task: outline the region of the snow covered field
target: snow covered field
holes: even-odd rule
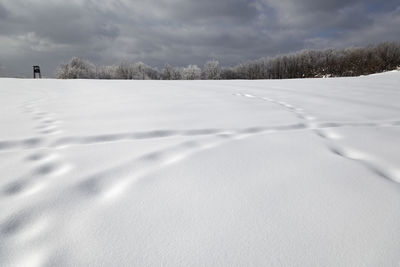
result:
[[[400,72],[396,71],[366,77],[269,81],[150,81],[34,80],[0,79],[0,266],[373,266],[400,266]]]

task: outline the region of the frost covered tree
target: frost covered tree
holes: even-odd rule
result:
[[[230,77],[234,77],[234,79],[274,79],[297,78],[329,77],[348,76],[356,76],[363,75],[395,69],[400,63],[400,43],[383,43],[376,46],[361,47],[355,47],[339,50],[332,49],[320,50],[304,50],[296,53],[276,56],[272,58],[255,60],[239,64],[228,71],[228,69],[224,69],[222,74],[223,78]]]
[[[296,53],[281,55],[270,58],[261,58],[257,60],[249,61],[227,68],[220,68],[217,60],[208,61],[201,70],[195,65],[190,65],[184,68],[173,67],[168,64],[164,66],[162,74],[157,68],[153,68],[141,62],[132,64],[122,63],[117,66],[106,66],[97,68],[89,62],[78,58],[73,58],[69,63],[60,66],[56,73],[57,78],[70,79],[78,78],[119,79],[172,79],[177,80],[182,79],[191,80],[203,78],[204,79],[274,79],[299,78],[354,76],[363,75],[396,69],[400,66],[400,43],[390,43],[386,42],[374,46],[360,47],[354,47],[338,50],[334,49],[318,50],[303,50]]]
[[[134,64],[130,66],[130,70],[132,79],[139,80],[145,80],[149,79],[149,78],[146,73],[146,71],[147,65],[142,62],[137,62],[139,63],[134,63]]]
[[[188,66],[182,69],[182,79],[187,80],[197,80],[201,78],[201,69],[196,65],[188,65]]]
[[[163,69],[162,78],[162,79],[167,80],[172,80],[173,74],[173,67],[171,65],[167,64],[165,64]]]
[[[156,79],[160,79],[160,74],[158,70],[147,65],[142,62],[138,62],[133,64],[129,64],[125,62],[123,62],[117,67],[115,67],[115,79],[130,79],[141,80]]]
[[[202,78],[208,80],[213,80],[220,79],[221,70],[219,64],[220,63],[216,60],[207,61],[203,68],[202,73]]]
[[[236,71],[231,67],[226,67],[221,69],[220,79],[226,80],[237,79],[238,79],[238,77]]]
[[[125,62],[121,62],[116,68],[115,73],[115,78],[118,79],[131,79],[133,78],[129,75],[131,74],[129,68],[129,64]]]
[[[154,80],[158,80],[162,78],[161,75],[160,71],[156,68],[155,68],[148,66],[147,66],[146,70],[145,68],[146,75],[149,79]]]
[[[162,74],[162,79],[167,80],[181,80],[182,78],[183,69],[178,67],[173,67],[170,65],[165,63]]]
[[[96,78],[96,70],[95,66],[91,63],[89,62],[76,57],[74,57],[66,64],[61,65],[56,72],[56,77],[60,79],[92,79]]]
[[[184,79],[182,77],[182,68],[176,67],[175,66],[172,70],[172,77],[171,75],[172,80],[180,80]]]
[[[116,66],[102,66],[96,69],[96,77],[99,79],[118,79],[117,75],[117,71],[118,67]]]

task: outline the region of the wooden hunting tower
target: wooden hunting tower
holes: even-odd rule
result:
[[[38,77],[41,78],[42,78],[41,76],[40,67],[38,66],[33,66],[33,78],[36,78],[36,74],[38,74]]]

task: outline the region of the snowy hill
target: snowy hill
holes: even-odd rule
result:
[[[0,266],[374,266],[398,266],[400,261],[400,72],[393,72],[354,78],[254,81],[147,81],[39,80],[0,79]]]

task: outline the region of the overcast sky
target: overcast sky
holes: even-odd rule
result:
[[[40,65],[45,76],[52,77],[57,66],[68,61],[73,56],[85,58],[97,64],[112,65],[124,61],[130,62],[141,61],[153,66],[161,67],[166,63],[178,66],[193,64],[203,65],[208,59],[218,59],[222,65],[231,65],[247,60],[300,50],[306,48],[340,48],[350,46],[360,46],[386,41],[400,41],[400,0],[141,0],[0,0],[0,76],[31,76],[31,66],[35,64]]]

